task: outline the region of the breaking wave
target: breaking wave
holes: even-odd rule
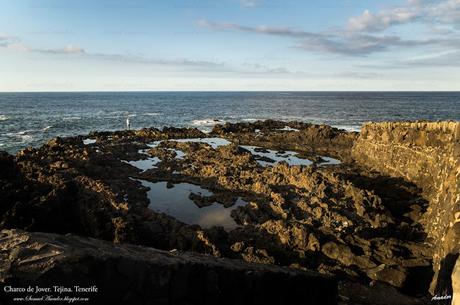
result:
[[[141,115],[148,116],[158,116],[161,114],[159,113],[154,112],[150,113],[145,113]]]
[[[192,121],[192,125],[197,126],[212,126],[223,123],[225,122],[223,120],[215,119],[202,119],[200,120],[194,120]]]
[[[361,130],[361,126],[357,125],[330,125],[333,127],[344,130],[352,132],[360,132]]]

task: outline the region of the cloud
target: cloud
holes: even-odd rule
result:
[[[431,66],[438,67],[442,66],[443,67],[460,67],[460,50],[447,50],[443,51],[437,53],[427,54],[406,59],[399,62],[396,66],[425,67]]]
[[[0,45],[1,47],[5,47],[8,43],[10,38],[8,36],[4,35],[1,35],[0,33]]]
[[[437,67],[442,67],[443,70],[449,68],[456,68],[460,67],[460,50],[451,49],[449,50],[426,54],[413,56],[408,58],[405,58],[394,61],[382,61],[377,64],[363,64],[356,66],[359,68],[371,69],[376,70],[398,70],[410,68],[411,69],[419,69]]]
[[[18,37],[1,34],[0,35],[0,47],[5,48],[7,48],[12,45],[19,43],[20,41],[18,38]]]
[[[216,30],[227,30],[245,32],[259,34],[287,37],[296,39],[295,48],[302,49],[307,51],[332,53],[351,56],[360,56],[372,54],[372,53],[384,51],[393,47],[414,47],[424,45],[434,44],[439,41],[433,39],[413,40],[407,40],[395,35],[374,35],[338,30],[327,32],[309,32],[286,27],[250,26],[240,25],[232,23],[223,23],[204,20],[199,20],[198,25],[205,28]]]
[[[109,61],[115,63],[137,64],[157,66],[161,66],[180,69],[183,72],[187,71],[202,72],[217,72],[237,75],[241,73],[248,75],[270,74],[276,76],[290,75],[294,73],[298,74],[304,72],[296,71],[292,71],[283,67],[274,67],[257,64],[245,63],[241,65],[232,66],[222,62],[205,60],[182,58],[162,58],[148,57],[130,54],[120,54],[98,53],[90,52],[79,46],[71,45],[61,48],[36,48],[28,46],[22,43],[20,39],[14,36],[0,35],[0,48],[5,48],[16,51],[39,54],[43,54],[49,56],[62,55],[66,58],[92,59],[102,61]]]
[[[11,50],[25,52],[30,51],[30,48],[23,44],[18,37],[14,36],[2,35],[0,35],[0,48],[5,48]]]
[[[262,1],[260,0],[240,0],[240,2],[241,6],[246,7],[255,7],[260,5]]]
[[[360,15],[349,18],[345,26],[316,32],[300,30],[288,27],[275,27],[262,25],[258,26],[250,26],[233,23],[219,22],[204,20],[198,21],[198,26],[217,31],[235,31],[265,35],[287,37],[294,40],[294,48],[311,52],[328,53],[350,56],[366,56],[374,53],[387,51],[397,48],[412,48],[429,45],[434,47],[443,48],[447,47],[460,49],[460,37],[459,33],[460,25],[460,0],[408,0],[405,5],[385,9],[374,13],[367,9]],[[414,22],[423,22],[428,30],[421,38],[409,39],[393,33],[387,34],[386,30],[393,26],[413,23]]]
[[[322,37],[323,35],[305,31],[297,30],[287,27],[271,27],[262,25],[254,27],[241,25],[233,23],[217,22],[210,21],[206,20],[199,20],[197,23],[198,26],[205,28],[216,30],[229,30],[246,32],[278,36],[285,36],[297,38],[311,38]]]
[[[80,47],[71,45],[69,45],[63,48],[51,49],[33,49],[33,51],[44,53],[57,54],[84,54],[86,53],[84,49]]]
[[[352,17],[348,20],[347,27],[348,31],[369,32],[376,32],[383,31],[393,26],[405,24],[417,21],[429,23],[445,23],[454,24],[460,22],[460,0],[446,0],[440,1],[418,0],[410,0],[403,6],[399,6],[373,13],[366,9],[361,15]]]
[[[303,40],[297,47],[304,50],[325,52],[353,56],[360,56],[372,54],[372,53],[385,51],[393,47],[412,47],[436,43],[432,40],[405,40],[397,36],[384,36],[362,35],[343,35],[330,39],[323,38]]]
[[[345,78],[368,79],[373,79],[380,78],[382,75],[380,73],[372,72],[351,71],[345,71],[334,75],[340,78]]]
[[[305,72],[301,71],[293,71],[283,67],[274,67],[258,63],[243,62],[243,66],[245,67],[249,67],[251,71],[243,71],[246,73],[250,73],[271,74],[279,74],[277,75],[286,74],[284,75],[291,74],[306,74]]]
[[[418,10],[407,7],[401,7],[386,11],[385,11],[374,14],[368,10],[365,10],[362,15],[355,17],[350,18],[347,25],[347,29],[350,31],[364,31],[373,32],[382,31],[394,25],[407,23],[412,21],[420,17]]]
[[[52,49],[35,48],[28,46],[22,42],[18,37],[14,36],[0,35],[0,48],[4,48],[17,51],[26,52],[46,53],[53,54],[84,54],[85,50],[82,48],[77,46],[69,45],[62,48]]]
[[[138,63],[158,65],[203,68],[211,69],[214,68],[223,68],[224,63],[200,60],[184,59],[180,58],[174,59],[161,59],[125,54],[115,54],[93,53],[87,52],[84,48],[73,45],[69,45],[62,48],[54,48],[50,49],[42,48],[36,48],[25,45],[19,38],[14,36],[0,35],[0,48],[5,48],[11,50],[23,52],[38,53],[52,55],[76,55],[83,56],[86,58],[94,58],[109,61],[131,63]]]
[[[211,69],[212,68],[220,68],[224,67],[224,62],[217,62],[201,60],[183,59],[184,58],[172,59],[166,59],[152,58],[134,55],[116,54],[92,53],[86,53],[87,56],[99,59],[117,62],[119,62],[149,64],[159,65],[176,66],[186,67],[205,68]]]

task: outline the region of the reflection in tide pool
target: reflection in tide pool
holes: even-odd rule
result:
[[[308,166],[314,164],[310,160],[297,157],[298,153],[293,151],[285,151],[281,152],[273,150],[261,148],[256,146],[240,146],[247,150],[254,156],[255,156],[258,163],[263,166],[272,166],[284,160],[289,166],[302,165]],[[341,163],[341,161],[330,157],[319,156],[325,161],[319,164],[320,166],[327,165],[337,165]],[[271,162],[267,159],[274,160]]]
[[[221,226],[228,230],[234,229],[238,226],[231,216],[231,211],[240,206],[247,205],[240,197],[233,206],[226,208],[221,204],[217,203],[200,208],[188,197],[193,193],[203,196],[209,196],[213,195],[210,191],[193,184],[185,183],[174,184],[174,188],[167,188],[167,182],[158,182],[154,183],[143,180],[139,180],[143,186],[150,188],[148,195],[150,201],[149,208],[157,212],[161,212],[171,216],[187,224],[197,224],[204,228],[208,228],[214,226]]]
[[[182,160],[184,159],[186,155],[183,151],[176,149],[167,149],[173,151],[176,153],[176,157],[174,158]]]
[[[88,145],[96,143],[96,139],[91,139],[87,138],[89,139],[84,139],[83,142],[84,145]]]
[[[215,137],[213,138],[199,138],[179,139],[172,139],[169,141],[186,142],[184,143],[190,142],[205,143],[209,145],[214,149],[215,149],[220,146],[223,146],[231,144],[231,142],[227,140],[222,138]]]
[[[215,149],[220,146],[223,146],[231,144],[231,142],[223,138],[213,137],[209,137],[211,138],[190,138],[178,139],[174,139],[164,140],[167,141],[173,141],[183,143],[194,142],[201,143],[205,143],[209,145],[213,148]],[[162,141],[162,140],[158,141],[155,141],[146,145],[150,147],[154,148],[158,146]]]
[[[143,171],[144,172],[150,169],[156,168],[156,166],[161,160],[157,157],[153,157],[142,160],[130,161],[128,161],[122,160],[122,162],[129,164]]]
[[[263,160],[257,160],[258,163],[263,166],[271,166],[282,161],[287,162],[290,166],[297,165],[305,165],[307,166],[312,164],[313,162],[307,159],[303,159],[296,156],[298,153],[291,151],[286,151],[282,153],[274,150],[264,149],[260,148],[256,146],[240,146],[243,148],[251,152],[252,155],[273,160],[275,162],[271,162]]]
[[[341,161],[337,159],[331,158],[332,157],[321,156],[321,158],[325,161],[319,165],[336,165],[341,164]]]

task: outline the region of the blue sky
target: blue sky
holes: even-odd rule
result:
[[[97,1],[49,0],[0,0],[0,91],[186,90],[453,90],[460,90],[460,0],[404,0],[400,1],[348,0],[213,0],[132,1],[108,0]]]

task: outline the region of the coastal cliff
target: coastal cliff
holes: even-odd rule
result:
[[[367,305],[390,304],[427,304],[433,294],[449,294],[456,282],[451,280],[458,250],[458,123],[372,123],[365,125],[359,134],[330,127],[296,122],[260,121],[261,122],[217,125],[209,135],[196,129],[170,128],[107,132],[94,132],[86,136],[53,139],[41,147],[24,149],[14,156],[0,153],[0,192],[4,200],[0,208],[0,229],[28,231],[4,231],[5,242],[0,244],[5,253],[16,253],[10,240],[22,237],[33,240],[37,237],[44,247],[53,247],[53,240],[59,238],[69,260],[75,252],[74,238],[64,234],[80,235],[79,245],[85,244],[91,251],[100,246],[105,252],[123,260],[123,250],[134,251],[131,260],[140,251],[167,251],[192,252],[225,259],[223,264],[231,270],[231,258],[246,262],[245,269],[252,264],[278,265],[280,269],[266,269],[267,278],[282,279],[281,273],[294,269],[307,278],[333,278],[322,287],[331,292],[340,304]],[[138,264],[148,269],[151,263],[139,254]],[[24,280],[14,270],[8,273],[10,280]],[[191,209],[200,216],[192,219],[185,217]],[[86,263],[77,255],[74,262],[84,267]],[[293,297],[305,298],[304,294],[292,290]],[[143,279],[133,279],[143,285],[153,284]],[[174,215],[174,204],[184,204]],[[68,261],[57,260],[56,264],[66,266]],[[162,203],[172,204],[159,211]],[[203,255],[204,270],[208,259]],[[33,232],[49,232],[40,236]],[[434,288],[429,292],[430,282]],[[136,245],[136,250],[127,244]]]
[[[443,280],[437,280],[439,274],[445,272],[442,268],[452,269],[460,249],[460,122],[414,122],[408,123],[386,122],[384,123],[370,123],[363,126],[360,135],[353,148],[353,157],[357,162],[390,176],[399,177],[414,183],[423,190],[424,195],[428,201],[427,209],[421,220],[429,237],[428,242],[432,243],[434,248],[433,263],[436,274],[433,279],[431,291],[444,293]]]

